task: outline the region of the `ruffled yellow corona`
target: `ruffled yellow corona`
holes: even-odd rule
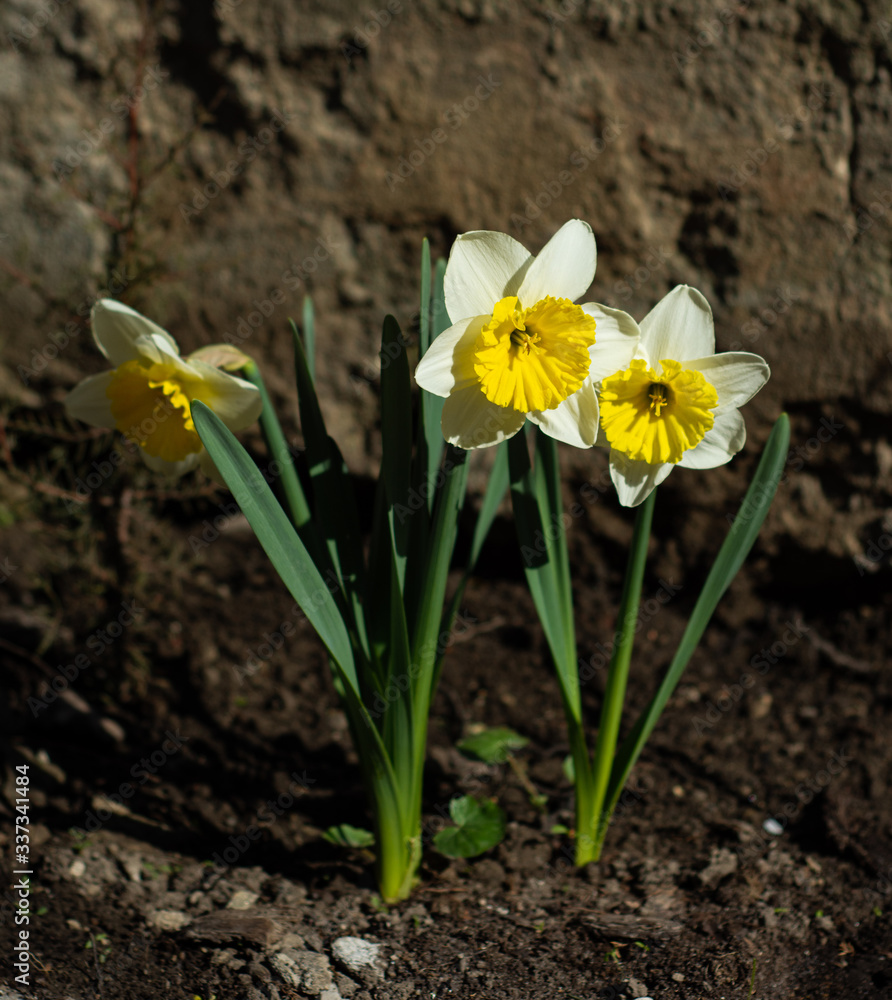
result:
[[[491,320],[480,333],[474,350],[474,369],[486,398],[496,405],[526,413],[553,409],[579,389],[588,375],[590,364],[589,348],[595,343],[595,321],[569,299],[547,296],[528,309],[523,309],[516,296],[502,298],[494,307]]]
[[[715,417],[712,411],[718,404],[718,393],[701,372],[683,368],[678,361],[661,360],[659,373],[642,359],[634,359],[628,368],[604,380],[601,392],[601,426],[612,448],[632,459],[653,465],[678,463],[686,451],[695,448],[714,425]]]

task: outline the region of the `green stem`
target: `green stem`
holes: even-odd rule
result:
[[[615,647],[611,659],[591,773],[592,777],[591,812],[586,821],[587,837],[577,836],[577,866],[598,860],[609,823],[610,811],[606,806],[605,799],[617,746],[637,622],[639,604],[656,493],[654,489],[638,509],[620,606],[618,626],[615,637]]]
[[[301,532],[311,519],[311,511],[294,465],[294,460],[270,399],[258,366],[255,361],[250,360],[242,369],[245,378],[259,389],[263,404],[260,418],[260,423],[270,454],[281,470],[279,480],[289,516],[296,529]]]

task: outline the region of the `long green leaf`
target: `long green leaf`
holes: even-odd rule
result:
[[[303,341],[305,348],[308,369],[310,378],[315,381],[315,314],[313,302],[311,296],[305,296],[303,303],[302,312]]]
[[[244,376],[258,388],[263,403],[260,419],[261,427],[273,460],[278,464],[281,471],[280,478],[281,489],[293,523],[315,556],[317,539],[313,537],[314,530],[311,524],[311,511],[294,465],[294,459],[273,407],[257,363],[252,360],[242,368]]]
[[[358,689],[356,672],[351,641],[333,594],[338,588],[336,580],[324,580],[290,521],[280,506],[256,465],[235,437],[212,411],[199,401],[192,403],[192,416],[199,435],[282,580],[353,687]]]
[[[354,490],[340,452],[334,440],[328,436],[309,365],[298,331],[292,322],[295,354],[295,368],[300,416],[313,490],[315,518],[325,538],[332,564],[339,577],[351,611],[353,626],[361,647],[368,654],[362,599],[364,588],[364,567],[361,535]]]
[[[383,450],[381,471],[389,513],[389,523],[400,592],[403,594],[410,533],[410,519],[405,513],[409,499],[411,476],[412,437],[411,401],[408,362],[400,328],[395,318],[389,315],[384,319],[381,354],[381,411]]]
[[[764,450],[752,482],[706,581],[675,655],[658,690],[633,727],[616,756],[606,798],[608,813],[612,811],[633,767],[682,675],[720,599],[736,575],[756,540],[776,492],[788,454],[790,431],[789,418],[783,413],[775,424]]]
[[[428,510],[433,511],[433,491],[429,487],[435,480],[439,470],[445,445],[441,427],[442,412],[445,399],[422,389],[420,396],[421,410],[420,414],[419,459],[422,474],[429,485],[428,500]],[[422,343],[422,356],[434,339],[449,326],[449,318],[445,306],[444,280],[445,272],[445,262],[441,260],[436,263],[431,304],[430,335],[428,344]]]
[[[526,438],[523,433],[518,433],[508,441],[509,468],[515,523],[527,580],[558,674],[565,706],[574,718],[581,721],[581,699],[575,655],[575,644],[570,645],[564,623],[565,611],[562,605],[562,585],[559,580],[556,557],[549,547],[549,537],[542,520],[542,513],[530,461]]]

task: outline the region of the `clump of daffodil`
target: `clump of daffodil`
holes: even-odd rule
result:
[[[445,275],[445,305],[453,325],[438,336],[419,363],[414,378],[423,389],[445,398],[441,428],[447,441],[463,450],[492,446],[515,435],[529,418],[551,437],[580,448],[592,447],[598,434],[598,401],[594,386],[598,380],[627,365],[634,353],[638,329],[624,312],[574,302],[590,287],[596,268],[596,243],[590,227],[578,219],[566,223],[535,258],[510,235],[480,230],[459,235],[452,248]]]
[[[738,408],[751,399],[771,375],[767,363],[757,355],[745,352],[716,353],[712,310],[702,294],[690,286],[677,286],[641,321],[638,347],[631,361],[600,382],[600,444],[610,445],[610,473],[622,505],[637,506],[665,479],[676,465],[691,469],[708,469],[724,464],[745,445],[746,429]]]
[[[214,468],[194,427],[190,404],[197,399],[209,406],[231,430],[241,430],[257,420],[263,404],[257,387],[220,369],[237,370],[251,359],[227,345],[210,345],[183,359],[175,341],[166,331],[134,310],[114,300],[97,300],[91,315],[93,335],[99,349],[115,368],[81,381],[64,402],[69,415],[97,427],[114,427],[137,446],[149,468],[176,476],[200,466],[210,475]]]

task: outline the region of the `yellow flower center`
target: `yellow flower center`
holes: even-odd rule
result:
[[[648,367],[644,360],[635,359],[628,368],[602,381],[600,412],[602,428],[611,446],[632,459],[652,464],[677,463],[686,451],[697,446],[714,423],[713,408],[718,405],[717,391],[699,371],[683,370],[679,361],[660,360],[661,374]]]
[[[590,364],[589,347],[595,343],[595,321],[569,300],[546,297],[524,311],[516,296],[502,298],[493,308],[493,317],[477,338],[474,353],[474,369],[485,397],[496,405],[524,412],[548,410],[556,407],[581,387],[588,373]]]
[[[191,417],[189,387],[175,366],[163,363],[151,364],[132,359],[115,370],[106,391],[117,430],[134,440],[149,454],[168,462],[178,462],[203,448]]]

